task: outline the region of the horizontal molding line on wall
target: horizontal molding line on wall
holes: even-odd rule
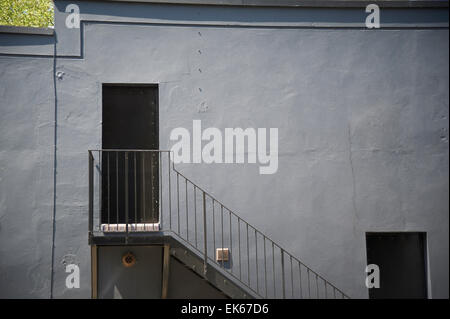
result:
[[[214,6],[258,7],[288,7],[295,8],[299,7],[342,8],[365,8],[367,5],[367,0],[102,0],[106,2],[117,2],[161,4],[184,5],[199,5],[203,6],[207,5]],[[448,7],[448,2],[444,0],[375,0],[372,2],[382,7],[402,8],[407,7]],[[80,1],[91,1],[89,0],[77,0]]]
[[[7,25],[0,25],[0,33],[22,34],[38,35],[49,36],[53,36],[54,34],[54,28],[52,27],[45,28],[37,27],[12,26]]]
[[[191,27],[204,27],[227,28],[248,28],[271,29],[300,29],[353,30],[357,29],[362,30],[366,30],[369,32],[380,32],[392,30],[418,30],[441,29],[449,29],[449,23],[421,23],[423,24],[392,23],[382,24],[382,27],[378,29],[367,29],[364,23],[303,23],[305,22],[280,24],[274,23],[240,23],[218,22],[214,23],[208,22],[201,23],[177,22],[141,22],[101,20],[80,20],[80,55],[57,55],[56,58],[71,59],[84,59],[85,52],[84,48],[85,38],[85,33],[84,29],[86,24],[107,25],[140,26],[148,26]],[[36,54],[28,53],[24,54],[14,53],[6,53],[0,52],[0,56],[24,57],[47,58],[53,58],[53,54]],[[28,32],[23,34],[31,35]],[[54,38],[54,34],[49,36]],[[0,28],[0,34],[2,33]]]

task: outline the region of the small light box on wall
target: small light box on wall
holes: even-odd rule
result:
[[[216,261],[219,262],[228,262],[229,260],[229,249],[227,248],[217,248],[216,251]]]

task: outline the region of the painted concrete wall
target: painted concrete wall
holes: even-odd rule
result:
[[[49,296],[51,265],[53,194],[53,152],[54,116],[52,68],[52,59],[4,57],[0,57],[0,103],[1,107],[0,126],[0,181],[0,297],[44,298]]]
[[[0,241],[0,297],[46,298],[50,296],[52,230],[55,234],[53,295],[58,298],[90,297],[90,259],[87,238],[87,150],[101,148],[101,83],[158,83],[160,90],[160,149],[169,149],[169,132],[176,127],[192,128],[192,119],[201,119],[203,127],[279,127],[279,169],[275,175],[260,175],[256,164],[184,164],[177,167],[187,176],[354,298],[366,298],[365,277],[365,231],[427,231],[431,297],[448,299],[448,218],[449,214],[448,153],[449,80],[448,67],[448,16],[438,10],[429,16],[414,10],[410,15],[389,12],[390,29],[368,30],[361,27],[366,14],[324,9],[307,12],[302,9],[266,9],[166,6],[93,3],[81,3],[82,29],[66,29],[64,8],[70,2],[58,1],[56,17],[56,89],[56,164],[53,157],[55,105],[53,87],[53,59],[47,37],[39,35],[42,45],[34,57],[16,54],[33,54],[34,50],[19,44],[21,35],[0,35],[1,144]],[[65,287],[65,263],[80,264],[81,288],[69,290]],[[54,169],[56,173],[56,223],[52,228]],[[447,27],[430,29],[434,22],[442,23],[447,18]],[[424,26],[404,27],[422,18]],[[345,27],[325,28],[331,22]],[[318,27],[310,26],[313,19],[320,22]]]

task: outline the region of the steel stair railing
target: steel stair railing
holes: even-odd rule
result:
[[[345,299],[350,298],[334,285],[250,224],[176,169],[172,159],[171,151],[151,150],[90,150],[89,155],[89,232],[105,231],[106,224],[110,232],[122,233],[127,238],[132,233],[157,231],[173,233],[203,256],[205,273],[208,264],[217,267],[257,296],[263,298],[334,298]],[[217,260],[217,249],[228,249],[229,255],[228,261]]]

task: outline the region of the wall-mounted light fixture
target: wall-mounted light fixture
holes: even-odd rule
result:
[[[126,267],[128,268],[134,266],[136,262],[136,257],[132,252],[128,252],[122,256],[122,264]]]
[[[219,262],[228,262],[229,260],[229,249],[227,248],[217,248],[216,251],[216,261]]]

